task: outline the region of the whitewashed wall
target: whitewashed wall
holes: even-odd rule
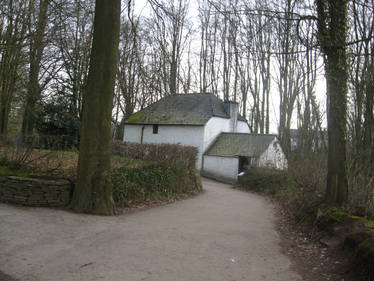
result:
[[[237,126],[237,132],[240,133],[251,133],[250,130],[250,129],[247,122],[243,121],[238,121]]]
[[[123,140],[127,142],[131,142],[140,143],[141,141],[141,139],[142,125],[125,125],[124,128],[124,136]]]
[[[196,168],[200,170],[202,163],[202,155],[209,146],[221,132],[230,132],[230,119],[217,117],[213,117],[203,126],[194,126],[172,125],[159,125],[158,134],[153,134],[153,125],[144,125],[143,143],[153,143],[157,144],[164,143],[178,144],[198,147],[199,152],[196,164]],[[140,143],[143,125],[126,124],[124,130],[124,141]],[[243,121],[237,121],[237,132],[242,133],[250,133],[249,127],[247,123]]]
[[[226,157],[212,156],[204,155],[203,166],[203,174],[209,177],[212,177],[224,181],[234,183],[237,181],[238,169],[239,162],[238,157]]]
[[[217,117],[213,117],[205,124],[204,129],[204,150],[208,147],[215,138],[222,132],[228,132],[230,127],[230,119],[223,118]]]
[[[205,124],[204,135],[204,149],[205,151],[214,140],[221,132],[230,132],[230,119],[223,118],[217,117],[213,117]],[[236,132],[241,133],[250,133],[249,127],[247,123],[243,121],[238,121],[237,124],[237,128]]]
[[[186,126],[164,125],[158,125],[158,134],[153,134],[153,125],[144,125],[143,139],[143,143],[149,143],[160,144],[162,143],[177,144],[189,146],[193,146],[197,147],[199,151],[198,156],[196,163],[196,168],[200,170],[201,166],[203,150],[203,146],[204,126]],[[124,131],[124,141],[141,143],[141,139],[142,129],[143,125],[136,125],[126,124]]]
[[[277,139],[274,139],[270,144],[267,150],[259,157],[258,162],[258,166],[263,167],[267,167],[274,168],[282,170],[284,170],[288,168],[288,164],[287,159]]]

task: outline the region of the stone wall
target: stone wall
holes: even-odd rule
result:
[[[47,207],[63,207],[69,204],[72,191],[72,185],[68,180],[62,179],[52,179],[30,178],[25,178],[14,176],[0,176],[0,202],[18,204],[26,206]]]

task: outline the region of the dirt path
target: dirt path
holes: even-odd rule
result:
[[[205,191],[201,196],[160,207],[114,217],[103,217],[75,214],[64,211],[39,208],[20,208],[0,203],[0,270],[22,281],[65,280],[91,280],[136,281],[140,280],[165,281],[258,281],[262,280],[275,281],[291,281],[302,280],[300,276],[290,269],[290,260],[280,252],[279,239],[274,223],[274,207],[260,196],[235,190],[226,185],[204,179],[203,183]]]

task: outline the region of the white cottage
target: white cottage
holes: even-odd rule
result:
[[[185,94],[181,95],[170,95],[154,103],[140,111],[134,114],[125,122],[124,133],[124,141],[142,143],[163,143],[178,144],[197,147],[199,151],[196,164],[196,168],[203,172],[207,166],[202,164],[211,161],[207,153],[203,162],[203,156],[222,133],[240,133],[250,135],[250,130],[246,121],[238,112],[238,104],[232,101],[224,102],[211,94]],[[230,167],[232,174],[238,173],[239,162]],[[220,173],[225,173],[224,167]],[[237,156],[236,161],[241,161]],[[245,156],[250,154],[248,153],[242,155]],[[227,155],[222,155],[222,157],[227,157]],[[211,165],[208,169],[211,171]]]
[[[124,141],[142,143],[165,143],[178,144],[197,147],[199,151],[196,164],[196,168],[200,170],[202,166],[202,156],[205,151],[221,132],[237,132],[250,133],[249,127],[246,121],[238,112],[238,104],[235,102],[223,102],[215,96],[211,94],[184,94],[182,95],[171,95],[164,98],[134,114],[125,122],[124,133]]]
[[[288,163],[279,141],[276,135],[251,134],[243,133],[221,133],[203,155],[203,171],[204,175],[228,182],[237,182],[238,173],[243,172],[246,165],[261,167],[273,168],[282,170],[287,169]]]

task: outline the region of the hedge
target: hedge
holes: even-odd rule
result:
[[[198,148],[191,146],[184,146],[176,144],[143,144],[128,142],[114,141],[112,145],[112,153],[115,155],[149,161],[160,163],[169,167],[173,167],[182,165],[183,166],[190,170],[195,168],[196,161],[198,152]]]
[[[170,201],[184,197],[187,197],[199,193],[202,188],[200,178],[197,172],[193,170],[188,170],[184,167],[180,165],[173,167],[167,166],[157,163],[151,163],[138,167],[124,167],[113,169],[112,173],[113,193],[113,197],[118,207],[129,207],[156,201]]]

